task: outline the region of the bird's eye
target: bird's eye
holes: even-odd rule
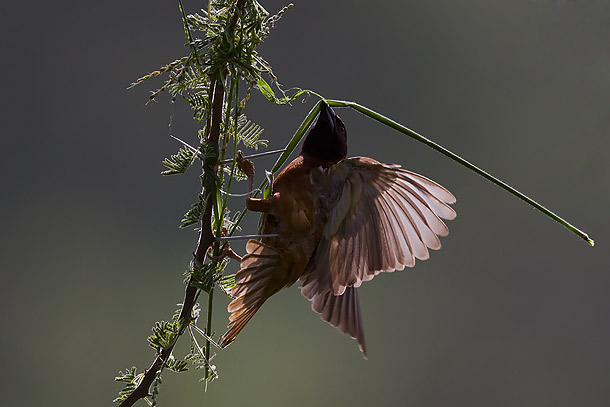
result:
[[[345,132],[345,128],[343,124],[339,124],[339,129],[340,133],[344,134]]]

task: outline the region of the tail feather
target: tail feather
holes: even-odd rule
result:
[[[340,296],[336,296],[330,291],[325,294],[322,301],[323,305],[319,311],[322,319],[338,329],[343,333],[348,335],[357,341],[359,349],[367,359],[365,339],[357,288],[353,287],[347,287],[344,293]]]
[[[320,314],[322,319],[357,341],[359,349],[367,359],[366,346],[358,293],[356,287],[347,287],[342,295],[334,295],[330,283],[330,276],[327,274],[321,274],[317,270],[310,273],[302,279],[301,290],[302,294],[312,302],[312,310]]]
[[[267,298],[279,291],[283,286],[281,279],[278,279],[278,271],[280,266],[282,251],[258,241],[250,240],[246,247],[247,254],[242,258],[241,268],[237,273],[235,279],[236,283],[232,290],[233,301],[228,306],[228,310],[231,314],[229,318],[228,331],[223,335],[220,345],[223,347],[231,343],[248,322],[260,308]]]

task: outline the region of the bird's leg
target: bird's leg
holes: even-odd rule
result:
[[[226,242],[223,248],[222,252],[220,256],[222,256],[221,259],[225,257],[229,257],[231,259],[235,260],[240,263],[241,263],[242,259],[242,257],[237,254],[230,246],[230,242]]]
[[[223,246],[221,253],[217,256],[211,256],[211,246],[208,252],[208,257],[211,261],[216,262],[222,261],[223,259],[227,257],[241,263],[242,257],[237,254],[230,246],[230,243],[227,241]],[[224,226],[222,229],[222,236],[225,237],[227,233],[227,230]]]
[[[270,197],[265,199],[251,198],[246,199],[246,206],[248,210],[258,212],[266,213],[268,214],[274,212],[274,208],[276,207],[280,194],[277,192]]]

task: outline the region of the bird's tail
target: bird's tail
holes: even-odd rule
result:
[[[327,277],[318,278],[319,273],[314,272],[302,279],[301,293],[312,302],[312,308],[315,312],[320,313],[322,319],[338,329],[356,340],[359,348],[366,360],[367,357],[366,346],[358,293],[356,287],[347,287],[342,295],[334,295]]]
[[[249,240],[246,246],[247,254],[242,258],[240,270],[235,275],[235,285],[232,290],[233,301],[228,306],[228,310],[231,314],[229,318],[228,330],[221,339],[221,348],[232,342],[246,324],[254,315],[262,305],[264,301],[281,289],[285,285],[284,278],[286,274],[282,259],[282,251],[256,240]]]

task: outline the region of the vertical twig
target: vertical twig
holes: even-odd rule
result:
[[[207,337],[206,339],[205,354],[206,362],[210,360],[211,347],[211,343],[208,338],[212,338],[212,315],[214,292],[214,287],[212,287],[208,295],[208,306],[207,321],[206,332]],[[204,375],[204,379],[206,380],[206,387],[207,385],[207,379],[209,378],[210,368],[208,363],[206,363]]]
[[[202,165],[204,179],[202,193],[204,198],[205,206],[201,222],[201,229],[198,241],[192,260],[199,265],[203,264],[207,251],[214,242],[214,236],[212,232],[212,212],[213,204],[216,198],[216,186],[210,173],[215,174],[218,158],[217,154],[206,158]],[[212,102],[211,111],[206,124],[207,143],[218,146],[220,134],[220,126],[222,119],[225,90],[225,84],[219,78],[225,77],[224,66],[210,76],[210,87]],[[158,373],[163,369],[165,361],[171,356],[176,341],[158,354],[152,364],[146,371],[141,381],[131,394],[118,406],[127,407],[132,406],[135,402],[148,396],[150,388]],[[180,337],[192,319],[192,311],[199,293],[199,289],[191,285],[193,278],[191,277],[186,287],[184,298],[179,316],[180,326]],[[233,32],[246,0],[238,0],[235,11],[231,19],[228,29],[229,33]],[[210,289],[208,307],[207,336],[211,337],[211,321],[213,293]],[[207,339],[206,348],[206,359],[209,359],[210,343]],[[185,23],[186,38],[190,39],[190,33]],[[210,374],[207,366],[206,366],[205,378]],[[184,18],[184,12],[181,2],[180,9]]]

